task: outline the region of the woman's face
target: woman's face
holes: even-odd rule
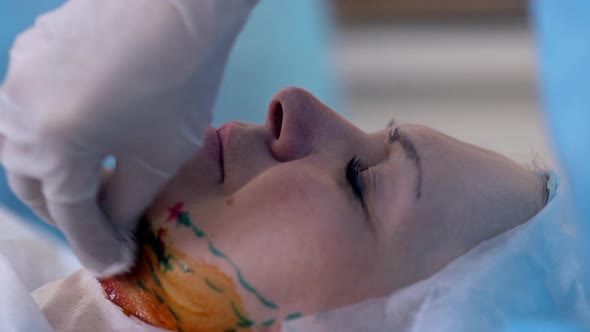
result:
[[[288,87],[278,92],[271,101],[266,124],[261,126],[230,122],[218,129],[210,128],[205,138],[204,146],[165,189],[148,213],[151,229],[162,246],[167,246],[183,257],[169,260],[171,274],[182,269],[183,260],[197,264],[193,270],[214,266],[219,269],[209,279],[189,276],[176,283],[176,287],[192,287],[198,282],[206,282],[211,292],[221,288],[220,283],[233,283],[231,299],[224,305],[237,307],[256,327],[266,322],[316,313],[386,294],[430,275],[480,242],[531,218],[540,207],[539,182],[535,174],[500,155],[459,141],[426,127],[414,125],[391,126],[374,133],[366,133],[347,121],[302,89]],[[175,297],[190,296],[188,292],[175,292]],[[166,265],[155,265],[151,268],[166,270]]]

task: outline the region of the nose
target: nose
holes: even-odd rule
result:
[[[294,87],[289,87],[281,90],[274,95],[270,103],[267,115],[266,126],[271,134],[270,148],[273,154],[277,160],[285,162],[302,158],[312,153],[325,149],[334,149],[334,145],[344,143],[342,141],[354,137],[349,134],[358,129],[316,98],[310,93],[303,89]]]

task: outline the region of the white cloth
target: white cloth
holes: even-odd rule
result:
[[[0,284],[4,292],[0,298],[0,332],[60,332],[64,331],[81,332],[122,331],[159,332],[164,330],[152,327],[142,322],[124,315],[118,307],[107,299],[98,282],[90,273],[82,269],[72,252],[64,245],[53,239],[44,237],[42,233],[31,227],[23,220],[0,206],[0,223],[3,227],[3,231],[0,235]]]
[[[62,244],[52,239],[47,238],[28,225],[25,221],[0,206],[0,223],[4,231],[0,234],[0,284],[3,290],[0,300],[0,332],[48,332],[53,330],[43,313],[29,294],[33,290],[46,283],[67,276],[79,268],[79,264],[73,254]]]
[[[0,161],[4,166],[10,186],[19,197],[46,221],[55,225],[63,232],[76,255],[85,267],[98,275],[106,276],[128,270],[134,261],[136,246],[133,236],[139,217],[163,186],[201,145],[229,54],[236,38],[257,0],[70,0],[59,8],[40,17],[32,28],[19,35],[11,51],[7,76],[0,89]],[[101,188],[101,162],[109,155],[117,159],[117,167]]]
[[[133,317],[129,317],[123,313],[121,309],[106,298],[105,294],[97,280],[89,273],[82,269],[67,278],[53,282],[44,286],[32,293],[33,297],[49,323],[55,332],[82,332],[86,331],[99,332],[121,331],[152,332],[160,332],[167,331],[147,324]]]
[[[28,332],[32,331],[41,332],[53,332],[53,330],[43,313],[39,308],[20,279],[4,256],[0,254],[0,284],[3,288],[3,293],[0,297],[0,330],[4,332]]]
[[[113,331],[156,332],[164,332],[165,330],[151,326],[135,318],[126,316],[121,309],[107,299],[97,280],[88,272],[82,269],[66,278],[48,284],[30,294],[5,258],[0,255],[0,283],[4,288],[4,293],[0,300],[0,332],[109,332]]]
[[[6,260],[28,290],[32,291],[49,282],[65,277],[80,268],[80,264],[69,248],[64,244],[52,238],[48,237],[31,224],[4,208],[0,204],[0,221],[3,231],[0,235],[0,255],[4,256]]]

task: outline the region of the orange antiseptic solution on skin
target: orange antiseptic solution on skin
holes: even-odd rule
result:
[[[143,244],[141,255],[136,267],[131,273],[99,281],[111,301],[121,307],[126,314],[136,317],[152,325],[171,330],[203,332],[221,332],[226,331],[243,332],[250,331],[253,324],[248,318],[234,281],[216,266],[203,262],[193,262],[180,252],[167,246],[165,254],[167,264],[162,264],[162,259],[152,247]]]

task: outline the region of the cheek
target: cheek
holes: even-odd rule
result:
[[[231,266],[210,256],[207,244],[209,240],[229,257],[241,271],[242,275],[262,294],[289,310],[301,311],[309,313],[317,312],[363,299],[371,292],[366,287],[376,284],[370,280],[375,253],[375,240],[361,210],[343,188],[327,175],[301,172],[286,172],[275,173],[270,172],[253,180],[230,197],[215,197],[205,203],[201,201],[191,202],[191,197],[181,197],[195,222],[208,235],[206,240],[195,238],[190,230],[165,223],[169,231],[169,239],[176,243],[180,250],[196,261],[209,261],[231,270]],[[259,307],[255,297],[244,296],[244,304],[249,308]],[[165,214],[159,220],[165,220]]]
[[[241,236],[255,236],[260,238],[264,235],[270,239],[279,240],[286,246],[296,240],[322,238],[327,242],[340,239],[352,230],[359,221],[349,207],[336,186],[328,181],[295,176],[288,178],[283,177],[279,180],[272,178],[262,178],[252,182],[234,195],[226,200],[225,207],[216,213],[226,222],[233,224],[233,230],[239,228]]]
[[[361,212],[353,207],[341,189],[334,184],[321,179],[307,180],[294,177],[274,184],[268,179],[257,183],[253,182],[235,194],[231,205],[219,212],[227,226],[224,236],[219,232],[218,240],[225,242],[237,261],[243,262],[244,272],[263,282],[265,291],[275,295],[283,303],[292,303],[310,310],[323,310],[333,305],[340,304],[352,295],[351,289],[361,281],[360,275],[368,272],[374,250],[374,241]],[[322,290],[322,297],[317,296],[318,289]]]

